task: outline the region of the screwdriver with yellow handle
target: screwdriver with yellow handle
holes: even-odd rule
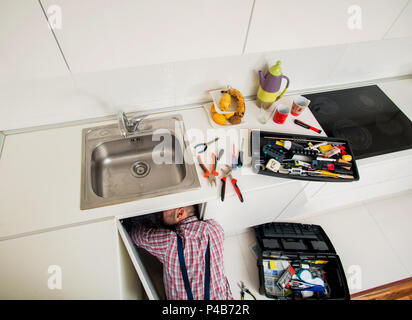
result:
[[[321,175],[329,176],[337,178],[348,179],[354,179],[354,177],[350,175],[340,174],[334,173],[324,170],[317,170],[313,172],[315,172]]]

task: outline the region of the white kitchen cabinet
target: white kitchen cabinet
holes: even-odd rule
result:
[[[244,203],[240,202],[237,196],[234,192],[229,177],[227,181],[225,202],[218,199],[208,202],[205,211],[204,219],[214,219],[220,223],[224,230],[226,235],[231,235],[240,232],[249,227],[265,223],[275,221],[282,212],[293,199],[299,194],[301,190],[307,183],[306,181],[288,180],[285,179],[285,182],[276,186],[254,191],[249,191],[243,194],[244,199]],[[242,184],[238,182],[240,189]]]
[[[133,276],[128,265],[124,263],[124,259],[119,261],[122,257],[121,247],[119,246],[114,219],[101,222],[86,224],[53,231],[36,234],[14,239],[0,241],[0,299],[108,299],[137,298],[141,295],[140,286],[137,275]]]
[[[93,0],[86,1],[76,0],[67,1],[61,0],[41,0],[43,6],[57,5],[61,7],[62,15],[62,28],[55,32],[71,70],[77,72],[105,70],[128,67],[218,56],[241,54],[246,34],[253,1],[220,0],[198,1],[183,0],[171,1],[145,1],[125,0],[121,1]]]
[[[69,73],[57,44],[49,27],[45,16],[38,1],[16,0],[2,0],[0,3],[0,82],[9,82],[15,80],[28,79],[66,75]]]
[[[402,152],[387,154],[381,156],[360,160],[358,162],[358,168],[360,176],[360,180],[355,182],[346,182],[340,183],[310,182],[282,213],[278,220],[286,221],[310,214],[335,209],[342,206],[351,205],[361,201],[389,195],[407,190],[412,189],[412,168],[409,164],[412,162],[412,153],[408,150]]]
[[[390,29],[388,33],[386,34],[385,39],[397,38],[404,37],[408,37],[412,36],[412,1],[409,1],[408,5],[406,6],[396,21]]]
[[[380,1],[370,0],[360,0],[355,2],[350,0],[292,0],[288,1],[278,0],[256,0],[247,40],[246,53],[321,46],[354,42],[377,40],[382,39],[409,0]]]

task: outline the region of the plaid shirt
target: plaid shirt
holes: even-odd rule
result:
[[[168,229],[158,228],[149,228],[138,225],[131,232],[131,238],[136,245],[145,249],[158,258],[163,265],[163,280],[167,299],[178,300],[188,300],[181,272],[177,248],[177,231],[182,238],[185,258],[188,276],[194,300],[204,299],[205,257],[208,238],[210,243],[210,300],[220,300],[233,299],[231,293],[229,285],[225,276],[223,262],[223,248],[224,232],[220,225],[214,220],[200,221],[194,215],[184,220],[176,226],[176,232]]]

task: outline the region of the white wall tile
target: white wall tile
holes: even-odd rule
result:
[[[72,72],[90,72],[192,59],[219,56],[224,56],[242,53],[244,42],[253,1],[220,0],[198,1],[183,0],[169,1],[156,0],[148,1],[136,1],[132,0],[114,1],[90,0],[86,1],[76,0],[67,1],[61,0],[41,0],[45,7],[56,4],[61,7],[63,19],[63,26],[55,32]]]
[[[69,73],[46,19],[42,11],[41,7],[37,1],[13,0],[2,0],[0,3],[0,84],[5,83],[19,79],[33,79],[65,75]]]
[[[409,0],[408,4],[404,9],[401,14],[397,19],[387,34],[386,34],[385,38],[389,39],[392,38],[404,37],[408,37],[412,36],[412,1],[410,0]]]
[[[246,53],[320,46],[362,41],[381,40],[406,4],[408,0],[385,1],[363,0],[354,1],[348,0],[309,0],[305,1],[295,0],[284,1],[280,0],[256,0],[246,47]],[[353,13],[347,9],[356,4],[360,10],[362,24],[360,29],[348,28],[348,22]]]
[[[113,114],[114,109],[105,102],[87,92],[76,88],[70,76],[66,77],[49,78],[20,82],[14,82],[6,85],[2,85],[0,91],[0,130],[7,130],[26,127],[51,124],[84,119]]]
[[[412,57],[411,53],[412,47],[412,37],[408,38],[395,39],[361,43],[350,44],[341,59],[336,65],[332,72],[329,80],[331,84],[347,83],[355,81],[359,81],[412,74]]]
[[[355,44],[290,50],[194,60],[104,71],[28,81],[11,81],[0,85],[0,130],[12,129],[71,121],[116,114],[118,110],[133,111],[141,109],[154,109],[169,106],[197,103],[210,100],[207,90],[229,84],[238,89],[246,96],[256,94],[258,83],[257,70],[264,71],[278,60],[282,60],[282,67],[284,74],[290,77],[290,90],[298,90],[375,79],[412,73],[412,36],[411,38],[393,39]],[[398,91],[394,96],[400,96]]]

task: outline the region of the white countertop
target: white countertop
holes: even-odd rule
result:
[[[0,160],[0,240],[37,232],[49,230],[65,226],[112,218],[113,216],[124,217],[155,212],[169,208],[218,199],[220,188],[210,187],[206,179],[202,177],[199,166],[196,165],[201,187],[195,190],[129,202],[122,204],[80,211],[81,162],[82,144],[82,129],[111,123],[115,121],[96,123],[10,135],[6,137]],[[294,180],[255,175],[251,172],[250,163],[245,162],[245,167],[234,174],[239,181],[243,193],[286,183],[307,183]],[[292,123],[293,117],[289,116],[284,126],[269,122],[263,126],[257,120],[258,109],[252,100],[246,104],[247,123],[237,128],[262,129],[279,132],[311,135],[313,132],[300,127]],[[412,79],[390,82],[379,85],[390,98],[412,119]],[[178,112],[183,116],[186,130],[200,129],[204,132],[211,127],[203,107]],[[308,109],[298,119],[317,127],[321,127]],[[358,161],[358,166],[366,165],[382,158],[376,157]],[[228,190],[227,196],[234,196],[233,190]],[[391,157],[391,153],[382,157]]]
[[[97,123],[17,134],[7,136],[0,161],[0,234],[0,240],[55,228],[118,216],[123,217],[156,212],[164,209],[196,203],[206,202],[219,197],[220,187],[210,187],[207,180],[203,178],[199,167],[196,163],[201,188],[185,192],[133,201],[121,204],[87,210],[80,210],[81,164],[82,142],[82,129],[106,124],[115,123],[115,120]],[[284,183],[301,183],[294,180],[274,178],[253,174],[245,151],[245,167],[234,172],[243,193]],[[236,126],[236,130],[257,128],[288,133],[309,134],[309,131],[292,123],[293,118],[289,116],[284,126],[269,122],[264,126],[257,121],[258,109],[253,101],[248,101],[246,107],[247,121],[245,125]],[[186,130],[199,129],[206,134],[206,130],[212,129],[203,107],[178,112],[183,116]],[[318,123],[308,108],[299,118],[303,121],[319,127]],[[227,190],[227,197],[234,196],[233,190]],[[250,135],[248,130],[242,130],[242,134]],[[235,126],[227,126],[224,130],[235,128]],[[247,139],[244,146],[247,148]],[[286,101],[291,97],[285,97]]]

